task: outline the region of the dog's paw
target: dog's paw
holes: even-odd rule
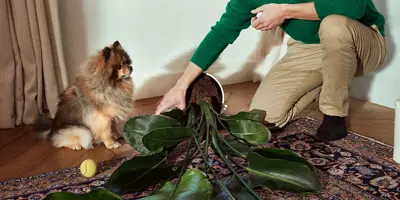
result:
[[[113,131],[112,134],[113,139],[117,140],[121,138],[122,136],[121,132],[117,131]]]
[[[120,136],[116,135],[111,136],[114,137],[112,138],[116,140],[120,139]]]
[[[76,151],[79,150],[83,149],[82,148],[82,146],[78,144],[75,144],[67,147],[69,148]]]
[[[118,142],[112,142],[114,143],[105,144],[105,146],[109,149],[115,149],[120,147],[122,145]]]

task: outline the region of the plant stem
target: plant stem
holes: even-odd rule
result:
[[[193,122],[194,117],[193,117],[195,114],[196,109],[193,105],[189,105],[188,107],[189,111],[188,115],[188,119],[186,127],[190,127],[194,125],[196,124],[194,123]]]
[[[234,159],[232,156],[230,156],[224,148],[225,147],[221,147],[221,148],[224,152],[225,154],[228,158],[230,160],[235,163],[235,164],[241,168],[245,169],[247,168],[235,160]]]
[[[205,149],[205,155],[208,155],[209,141],[209,133],[210,135],[209,130],[209,126],[207,126],[206,138]],[[207,164],[205,167],[205,168],[207,172]]]
[[[228,158],[238,166],[243,169],[247,170],[247,168],[238,162],[234,160],[234,158],[228,155],[227,156]]]
[[[198,132],[200,130],[202,123],[204,119],[203,120],[204,116],[204,112],[200,109],[201,114],[200,118],[200,122],[198,123],[198,127],[196,128],[196,132]]]
[[[200,121],[196,130],[196,132],[200,132],[199,140],[202,140],[204,136],[204,134],[208,134],[206,133],[204,133],[203,124],[204,117],[204,113],[202,109],[200,107],[200,111],[201,115]]]
[[[232,150],[239,155],[241,156],[239,157],[246,158],[246,156],[242,153],[238,151],[228,143],[225,139],[221,134],[217,134],[218,136],[225,144],[227,146]]]
[[[262,200],[260,196],[242,179],[229,162],[224,156],[224,155],[218,144],[216,134],[218,134],[219,133],[211,132],[212,136],[211,134],[213,144],[217,151],[220,155],[222,159],[223,159],[225,163],[228,167],[241,183],[252,195],[254,197],[257,199]]]
[[[218,136],[226,145],[227,146],[243,158],[246,158],[246,156],[240,152],[238,151],[228,143],[225,139],[221,134],[217,134]],[[217,117],[216,117],[219,122],[220,124],[221,122],[221,124],[226,131],[229,131],[222,123],[220,119]],[[215,129],[216,132],[219,132],[217,128],[214,124],[212,124],[214,129]],[[216,114],[217,114],[216,111],[211,108],[212,111]]]
[[[207,158],[205,153],[204,155],[201,149],[200,143],[196,140],[195,141],[196,145],[198,149],[200,152],[201,156],[202,156],[204,161],[206,165],[207,166],[211,169],[210,170],[214,176],[216,181],[217,181],[217,182],[221,187],[229,196],[230,197],[233,199],[235,199],[228,189],[225,186],[218,178],[214,171],[213,172],[211,165],[207,162]]]
[[[210,105],[211,104],[204,103],[206,102],[201,102],[200,107],[205,116],[206,122],[206,136],[205,151],[205,155],[208,155],[209,141],[210,128],[212,128],[212,126],[215,126],[215,121],[216,121],[212,114],[211,109],[212,109]],[[207,167],[206,165],[206,169],[207,171]]]
[[[152,170],[156,168],[160,165],[167,160],[167,157],[164,158],[159,162],[155,165],[153,166],[141,175],[135,179],[131,181],[124,185],[124,187],[125,187],[130,184],[141,178],[151,171]]]
[[[184,172],[187,167],[188,162],[193,155],[196,151],[189,156],[190,148],[190,147],[192,143],[193,138],[192,137],[189,141],[186,153],[186,156],[183,164],[182,165],[182,166],[177,183],[174,186],[173,192],[172,192],[169,197],[171,200],[171,198],[174,194],[175,193],[178,186],[180,182]]]

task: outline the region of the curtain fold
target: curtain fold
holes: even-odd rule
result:
[[[0,83],[2,94],[0,97],[0,128],[12,128],[24,124],[33,124],[40,113],[48,114],[53,118],[56,111],[59,93],[67,86],[67,80],[61,42],[60,28],[58,14],[58,0],[0,0],[0,70]]]

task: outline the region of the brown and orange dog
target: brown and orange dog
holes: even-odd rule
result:
[[[50,139],[55,147],[64,147],[76,150],[93,148],[93,143],[103,143],[109,149],[119,148],[121,144],[115,141],[119,134],[115,120],[119,119],[122,120],[127,118],[132,109],[133,103],[133,83],[130,75],[132,71],[131,61],[130,57],[117,40],[111,46],[106,47],[90,58],[80,69],[78,76],[72,84],[61,94],[57,112],[51,125],[51,129],[41,133],[42,137]]]

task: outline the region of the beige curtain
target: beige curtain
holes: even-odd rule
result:
[[[56,111],[58,96],[62,90],[66,87],[67,81],[65,66],[62,51],[60,29],[58,15],[58,0],[0,0],[0,85],[1,89],[0,102],[0,128],[12,128],[24,124],[33,124],[39,113],[48,113],[52,118]]]

